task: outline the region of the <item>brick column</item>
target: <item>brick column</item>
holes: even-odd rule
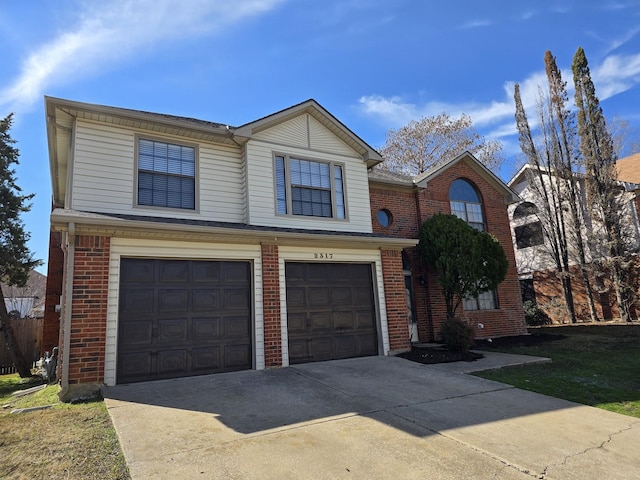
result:
[[[406,298],[401,250],[381,250],[382,268],[385,296],[389,337],[390,347],[391,351],[405,351],[410,349],[410,342],[408,326],[408,312],[406,302]]]
[[[70,385],[86,383],[103,383],[104,379],[108,278],[110,246],[110,237],[104,237],[77,235],[76,240],[74,267],[72,308],[68,379]]]
[[[265,367],[277,367],[282,366],[282,346],[280,296],[279,271],[279,258],[277,245],[261,245],[262,269],[263,297],[264,333]]]
[[[40,355],[44,356],[45,351],[52,352],[53,347],[58,345],[59,341],[60,319],[60,313],[55,310],[56,305],[60,304],[63,284],[64,254],[61,245],[61,233],[51,231],[50,234],[46,285],[44,318],[43,323],[42,342]]]

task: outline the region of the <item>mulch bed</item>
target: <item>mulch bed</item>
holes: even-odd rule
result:
[[[435,364],[462,361],[470,362],[485,357],[480,353],[470,351],[466,352],[453,351],[443,347],[435,346],[431,347],[421,346],[413,346],[411,351],[399,354],[398,356],[412,361],[424,364]]]

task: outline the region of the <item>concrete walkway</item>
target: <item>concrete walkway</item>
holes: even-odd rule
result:
[[[487,352],[482,360],[428,366],[393,357],[371,357],[309,364],[286,368],[195,377],[104,388],[105,400],[134,479],[533,479],[640,479],[640,420],[518,389],[464,374],[471,371],[545,359]]]

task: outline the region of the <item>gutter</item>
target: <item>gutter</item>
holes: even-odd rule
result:
[[[68,377],[69,371],[70,345],[72,308],[73,292],[74,263],[75,247],[75,223],[69,221],[67,239],[65,272],[64,303],[62,319],[63,337],[61,384],[61,390],[58,395],[62,401],[68,393],[69,387],[69,381]]]

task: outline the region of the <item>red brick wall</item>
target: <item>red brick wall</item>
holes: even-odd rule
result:
[[[41,351],[41,356],[44,356],[45,351],[51,352],[54,346],[58,346],[59,339],[60,317],[60,313],[55,311],[56,305],[60,304],[63,284],[64,254],[61,245],[62,233],[51,231],[49,244],[46,287],[45,296],[45,306],[43,324],[43,337]]]
[[[449,190],[451,183],[458,178],[463,178],[474,184],[481,195],[487,231],[496,237],[504,249],[509,263],[506,278],[497,289],[498,309],[481,311],[463,311],[461,306],[456,313],[470,322],[477,338],[486,338],[527,333],[526,329],[507,209],[503,194],[497,191],[465,161],[461,161],[429,181],[427,188],[413,194],[408,187],[402,194],[375,184],[371,186],[371,207],[374,229],[377,233],[416,238],[420,224],[436,213],[450,213]],[[406,253],[411,262],[416,315],[421,341],[431,341],[437,338],[440,325],[446,317],[443,295],[435,273],[421,263],[414,249],[407,249]],[[377,224],[376,215],[379,208],[387,208],[392,214],[395,222],[403,219],[401,224],[383,229]],[[417,195],[418,203],[410,200]],[[478,328],[478,324],[482,324],[484,328]],[[425,280],[421,286],[420,278]]]
[[[266,367],[277,367],[282,365],[282,343],[281,322],[280,299],[279,270],[279,257],[277,245],[261,245],[262,266],[264,333],[265,363]]]
[[[108,276],[110,245],[110,238],[102,237],[77,235],[74,260],[73,293],[71,319],[71,331],[69,357],[69,384],[86,383],[102,383],[104,379]]]
[[[389,338],[390,350],[408,350],[410,346],[407,314],[408,312],[406,303],[405,288],[402,266],[402,252],[397,250],[381,250],[382,268],[385,296]]]

